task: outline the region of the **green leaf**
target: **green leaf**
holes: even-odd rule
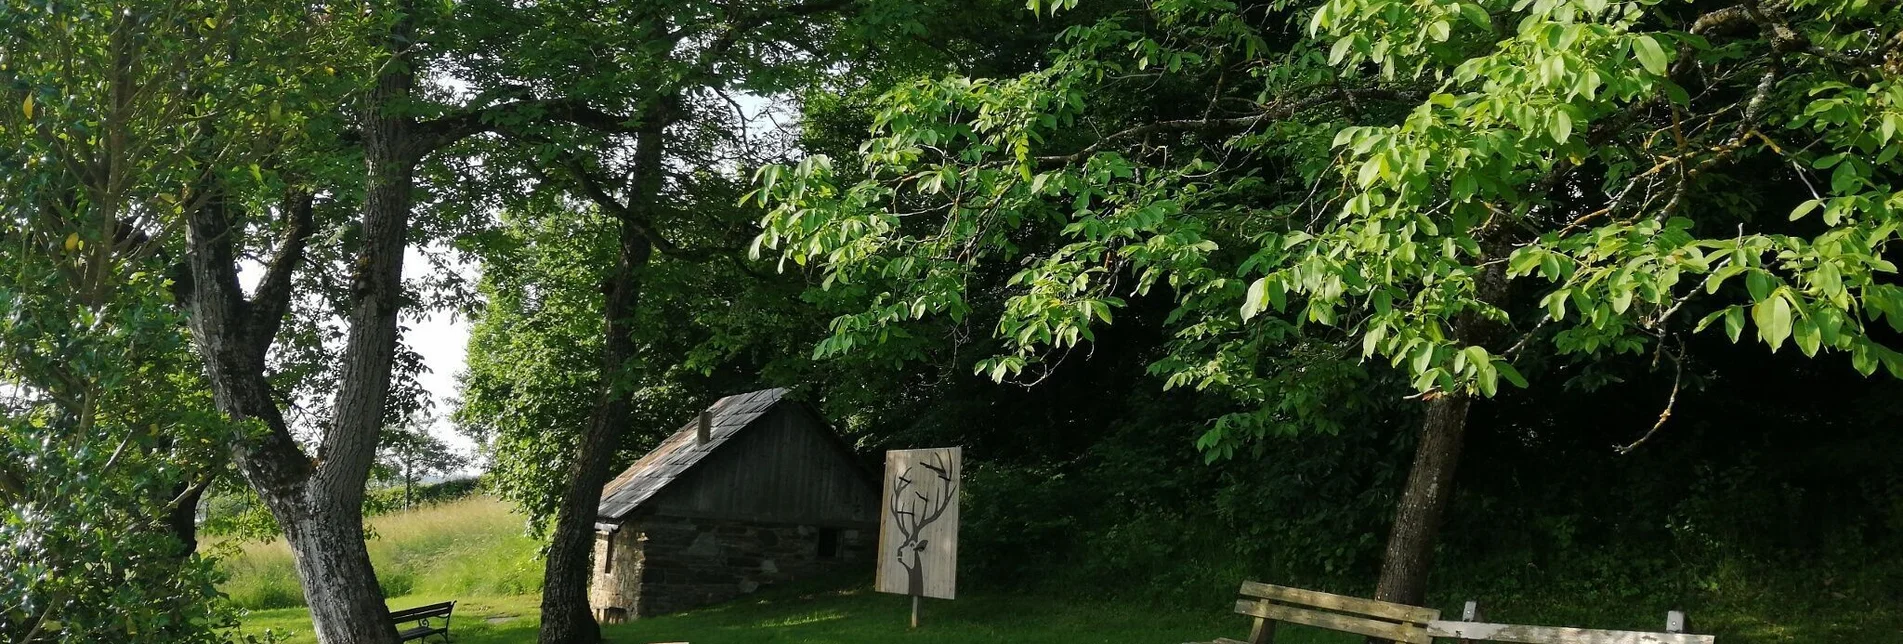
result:
[[[1724,318],[1728,337],[1734,344],[1738,342],[1741,336],[1745,321],[1744,313],[1742,307],[1732,307],[1725,311]]]
[[[1610,295],[1610,302],[1615,313],[1623,314],[1628,310],[1633,299],[1634,290],[1629,286],[1614,289]]]
[[[1245,299],[1240,311],[1242,319],[1246,321],[1261,313],[1265,308],[1268,296],[1268,277],[1263,277],[1254,281],[1248,288]]]
[[[1494,361],[1492,365],[1498,372],[1501,376],[1517,387],[1522,388],[1527,388],[1529,384],[1527,380],[1508,362],[1502,359]]]
[[[1633,40],[1633,51],[1643,67],[1649,72],[1655,75],[1662,76],[1667,73],[1669,60],[1665,50],[1651,35],[1637,35]]]
[[[1387,328],[1383,325],[1377,325],[1364,334],[1363,339],[1363,357],[1372,357],[1377,351],[1380,343],[1387,336]]]
[[[1431,343],[1422,343],[1415,351],[1411,358],[1411,368],[1413,372],[1418,374],[1426,372],[1431,366],[1435,351],[1435,346]]]
[[[1878,359],[1870,347],[1868,340],[1862,340],[1852,345],[1852,367],[1862,375],[1867,377],[1873,374],[1878,366]]]
[[[1461,15],[1477,26],[1488,31],[1492,31],[1493,27],[1491,19],[1484,7],[1477,3],[1462,3],[1459,7]]]
[[[1818,325],[1807,319],[1800,319],[1793,322],[1793,339],[1801,352],[1808,357],[1814,357],[1819,350],[1822,340],[1822,335]]]
[[[1762,301],[1770,296],[1773,286],[1771,278],[1765,271],[1754,270],[1747,273],[1746,280],[1748,293],[1754,301]]]
[[[1792,221],[1797,221],[1823,204],[1821,200],[1812,199],[1802,203],[1792,211],[1789,219]]]
[[[1769,345],[1774,352],[1790,337],[1792,329],[1792,312],[1790,304],[1780,292],[1757,303],[1752,310],[1753,322],[1759,327],[1759,337]]]
[[[1337,40],[1331,48],[1328,61],[1331,65],[1341,63],[1352,50],[1354,44],[1355,36],[1344,36]]]
[[[1360,187],[1367,188],[1380,176],[1385,157],[1375,156],[1367,159],[1362,165],[1358,173],[1357,182]]]
[[[1724,281],[1740,273],[1744,272],[1744,267],[1737,264],[1728,264],[1714,272],[1706,279],[1705,286],[1705,290],[1707,294],[1715,294],[1721,287]]]
[[[1561,109],[1554,112],[1554,136],[1556,141],[1562,144],[1566,143],[1569,139],[1573,129],[1573,125],[1572,118],[1566,110]]]

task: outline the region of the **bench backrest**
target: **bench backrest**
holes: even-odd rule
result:
[[[1264,644],[1272,638],[1274,622],[1286,622],[1415,644],[1431,644],[1427,624],[1439,618],[1439,610],[1245,581],[1238,593],[1244,597],[1236,602],[1236,613],[1256,617],[1256,626],[1251,636],[1251,644]]]
[[[1476,641],[1505,642],[1524,644],[1715,644],[1715,636],[1678,633],[1606,630],[1486,623],[1480,622],[1433,621],[1427,626],[1430,636]]]
[[[408,622],[427,618],[446,617],[453,611],[454,601],[450,601],[391,612],[390,616],[391,622]]]

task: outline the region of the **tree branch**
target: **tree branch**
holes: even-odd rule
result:
[[[590,106],[583,100],[570,97],[555,99],[526,99],[461,111],[418,124],[417,149],[413,153],[419,157],[476,134],[491,132],[502,132],[512,129],[510,121],[540,119],[546,121],[569,123],[607,134],[636,134],[643,119],[662,115],[650,113],[628,115],[614,114]]]
[[[668,239],[657,230],[645,213],[638,213],[608,193],[599,180],[574,155],[564,154],[562,161],[569,174],[574,178],[583,195],[619,220],[624,221],[640,235],[662,253],[671,257],[693,261],[706,261],[733,249],[709,248],[686,249]]]
[[[1290,102],[1279,102],[1265,107],[1257,114],[1241,117],[1214,119],[1196,119],[1161,121],[1133,127],[1108,135],[1072,154],[1034,157],[1040,166],[1050,167],[1065,165],[1087,159],[1110,145],[1128,139],[1145,137],[1153,134],[1170,132],[1223,131],[1245,129],[1267,121],[1287,118],[1302,110],[1318,106],[1335,100],[1392,99],[1405,97],[1403,93],[1384,89],[1342,90],[1317,95]]]
[[[308,240],[314,229],[313,215],[315,196],[307,190],[292,190],[286,194],[282,206],[283,214],[288,218],[284,235],[246,312],[245,339],[259,355],[266,353],[281,328],[291,300],[293,277],[303,261]]]

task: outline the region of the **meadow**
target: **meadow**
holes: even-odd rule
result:
[[[1183,612],[1139,604],[1006,594],[982,594],[951,601],[928,601],[924,610],[925,627],[913,632],[907,626],[909,605],[905,598],[880,594],[848,581],[821,581],[768,591],[748,599],[680,614],[607,627],[605,635],[612,642],[847,644],[898,641],[939,644],[1009,641],[1024,644],[1071,642],[1181,642],[1244,634],[1247,622],[1217,606]],[[370,552],[393,610],[448,600],[459,602],[452,623],[457,644],[492,644],[534,642],[540,575],[536,541],[524,535],[522,518],[497,499],[479,496],[370,519]],[[290,644],[314,642],[287,548],[279,541],[239,545],[222,563],[229,580],[220,588],[247,611],[243,631],[259,636],[271,632]],[[1328,640],[1295,634],[1293,642]]]
[[[1142,580],[1111,586],[1014,590],[981,585],[952,601],[926,601],[920,630],[907,628],[909,605],[905,598],[871,592],[865,579],[836,579],[789,585],[726,604],[604,628],[609,642],[848,644],[903,642],[930,644],[1182,643],[1246,635],[1248,623],[1217,598],[1192,600],[1167,593],[1148,592]],[[525,535],[523,519],[500,500],[478,496],[372,518],[369,548],[393,610],[453,599],[458,602],[452,630],[457,644],[523,644],[535,641],[540,579],[539,542]],[[1828,594],[1809,592],[1788,577],[1767,581],[1738,577],[1724,583],[1732,589],[1676,606],[1690,611],[1695,632],[1716,633],[1725,644],[1844,642],[1903,642],[1903,617],[1892,605],[1850,604]],[[281,542],[222,545],[228,556],[220,562],[229,578],[220,588],[247,612],[242,630],[255,636],[270,633],[289,644],[314,643],[287,549]],[[1565,592],[1491,597],[1485,605],[1492,620],[1608,628],[1657,629],[1665,608],[1618,593]],[[1348,644],[1359,639],[1290,626],[1276,640],[1282,644]],[[1457,611],[1462,596],[1443,595],[1431,604],[1447,612]],[[1477,570],[1455,568],[1448,573],[1474,575]]]
[[[511,597],[539,593],[542,568],[538,555],[539,542],[525,534],[524,521],[503,502],[488,496],[470,496],[463,499],[370,518],[369,550],[386,596],[396,605],[405,597]],[[265,543],[209,544],[208,549],[225,551],[221,566],[228,578],[220,587],[238,607],[253,610],[295,608],[304,605],[287,545],[281,540]]]

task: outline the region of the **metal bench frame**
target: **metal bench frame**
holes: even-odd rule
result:
[[[450,641],[449,631],[451,618],[456,601],[449,601],[390,612],[390,621],[400,629],[404,623],[414,623],[415,627],[399,630],[399,641],[422,640],[433,635],[440,637],[441,641],[446,643]],[[430,620],[441,618],[443,626],[437,627],[432,625]]]

